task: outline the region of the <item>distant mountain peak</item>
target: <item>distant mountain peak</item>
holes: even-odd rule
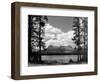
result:
[[[49,45],[47,49],[45,50],[50,51],[59,51],[63,52],[68,51],[73,51],[75,49],[71,48],[73,47],[69,45],[67,46],[57,46]]]

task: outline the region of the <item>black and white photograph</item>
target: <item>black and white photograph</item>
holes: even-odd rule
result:
[[[11,11],[12,16],[11,20],[12,24],[11,25],[11,77],[16,80],[29,79],[49,78],[60,77],[78,76],[91,75],[97,75],[98,71],[97,70],[97,62],[98,57],[97,53],[98,47],[97,49],[98,42],[97,44],[98,38],[97,39],[98,34],[97,19],[97,7],[92,6],[66,5],[49,4],[37,3],[18,2],[14,2],[11,7],[12,13]]]
[[[88,62],[88,17],[76,17],[58,16],[53,16],[35,15],[28,15],[28,66],[34,66],[57,65],[62,65],[79,64],[87,64]]]

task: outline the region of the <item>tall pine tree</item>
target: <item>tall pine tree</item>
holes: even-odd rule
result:
[[[78,51],[79,52],[81,48],[80,43],[80,22],[79,17],[75,17],[74,19],[73,17],[73,24],[74,36],[72,39],[76,45],[76,49],[75,47],[76,51]],[[80,55],[79,53],[77,61],[79,62],[80,60]]]
[[[29,26],[28,30],[29,30],[28,36],[29,40],[28,38],[29,45],[28,43],[29,49],[29,53],[30,55],[31,53],[31,57],[29,54],[30,57],[30,58],[29,61],[30,59],[36,63],[41,63],[42,62],[41,59],[41,51],[45,49],[45,43],[43,42],[44,36],[44,30],[45,24],[46,24],[48,20],[47,16],[39,16],[29,15]]]
[[[76,48],[75,48],[78,53],[79,51],[78,60],[77,58],[78,62],[82,60],[82,57],[84,53],[86,54],[85,51],[86,53],[87,45],[87,18],[85,17],[76,17],[74,18],[73,19],[73,23],[74,37],[72,39],[76,45]]]

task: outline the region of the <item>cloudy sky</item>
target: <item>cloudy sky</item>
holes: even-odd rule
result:
[[[48,47],[50,45],[55,46],[59,46],[57,47],[62,46],[69,46],[69,45],[73,47],[74,49],[75,45],[72,40],[73,34],[72,28],[73,18],[71,17],[62,17],[48,16],[48,22],[45,27],[45,39],[46,47]]]
[[[70,30],[72,30],[73,17],[69,17],[59,16],[48,16],[48,20],[49,24],[60,29],[64,32],[66,32]]]

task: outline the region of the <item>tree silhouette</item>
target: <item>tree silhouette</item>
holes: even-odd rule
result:
[[[83,61],[87,61],[88,57],[87,50],[88,52],[88,18],[87,17],[83,17],[82,19],[82,23],[84,34],[83,39],[84,37],[84,44],[83,42],[84,46],[83,45],[84,49]]]
[[[79,21],[79,17],[75,17],[74,19],[73,17],[73,24],[74,36],[72,39],[76,45],[77,52],[78,50],[79,52],[81,48],[80,45],[80,30]],[[78,54],[78,62],[80,57]]]
[[[81,54],[83,51],[83,49],[85,53],[87,49],[87,18],[85,17],[74,17],[73,19],[73,23],[74,37],[72,39],[76,45],[75,49],[80,53],[78,56],[78,61],[81,61],[82,57]]]
[[[84,50],[83,56],[80,57],[81,61],[84,60],[82,61],[87,61],[87,56],[88,58],[87,54],[88,48],[88,36],[87,38],[88,34],[88,18],[86,17],[80,17],[80,40],[81,44],[80,44],[82,49],[82,53]]]
[[[39,16],[29,15],[29,26],[28,31],[29,29],[28,36],[29,40],[28,38],[29,45],[28,43],[29,47],[29,55],[33,62],[34,61],[36,63],[41,63],[42,62],[41,59],[41,51],[45,49],[45,44],[43,40],[44,38],[44,29],[45,25],[48,20],[47,16]]]

